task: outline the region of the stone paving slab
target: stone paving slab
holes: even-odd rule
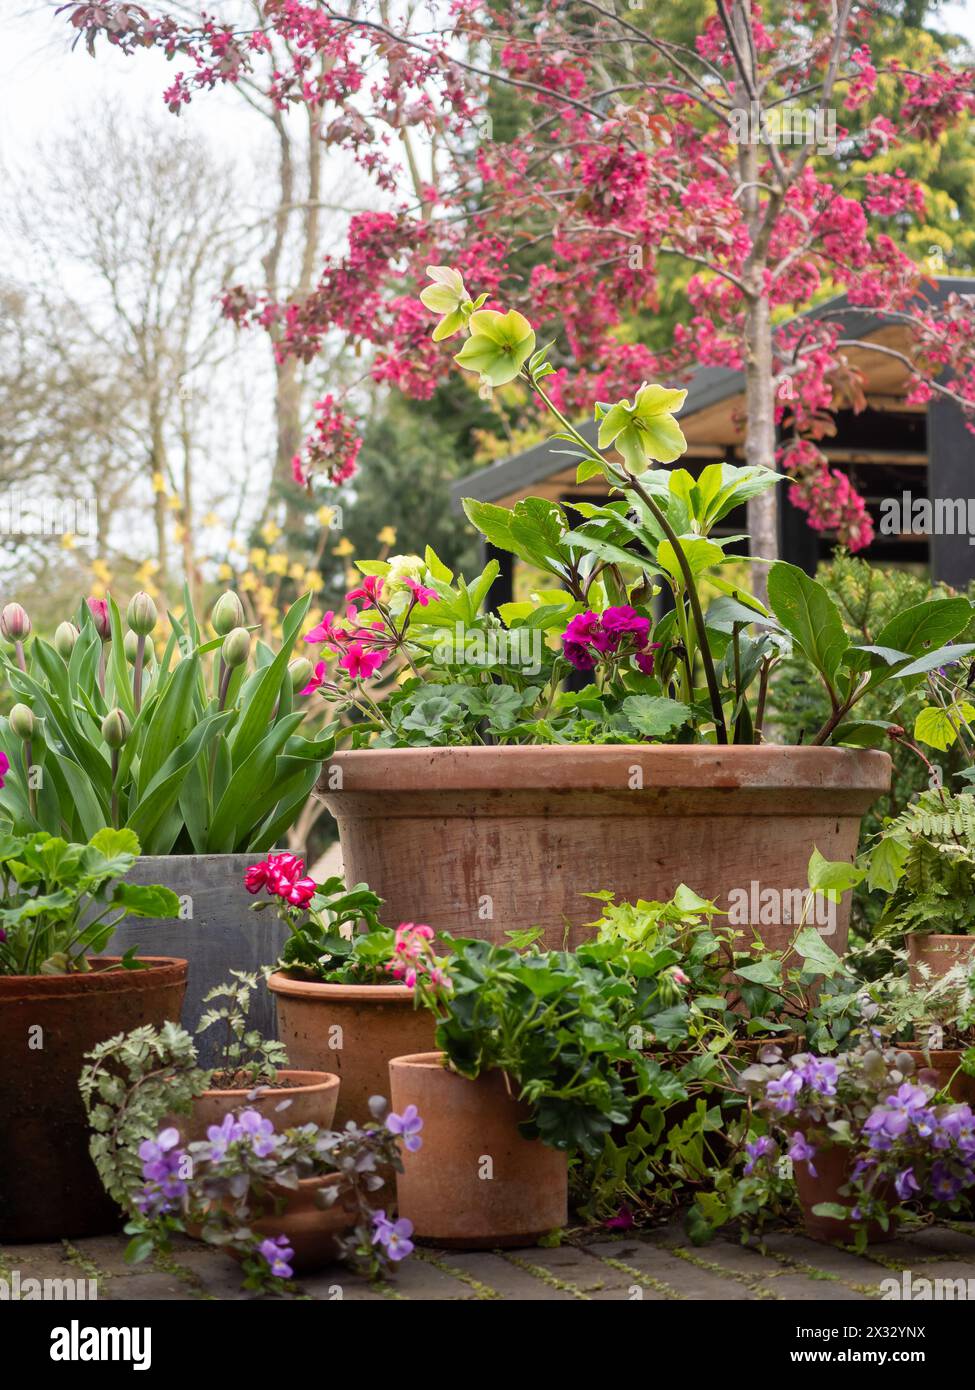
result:
[[[953,1223],[925,1228],[871,1248],[865,1256],[819,1243],[791,1230],[768,1233],[760,1247],[746,1248],[723,1236],[706,1246],[692,1247],[678,1224],[622,1235],[574,1233],[561,1246],[471,1253],[422,1247],[387,1280],[374,1284],[339,1265],[282,1287],[281,1297],[298,1301],[706,1301],[862,1301],[881,1297],[881,1282],[908,1270],[917,1279],[967,1280],[975,1291],[975,1224]],[[253,1300],[256,1296],[242,1292],[237,1267],[217,1251],[185,1239],[175,1240],[172,1252],[133,1267],[124,1263],[125,1236],[107,1236],[27,1246],[7,1246],[0,1250],[0,1277],[89,1280],[97,1280],[97,1298],[110,1301]]]

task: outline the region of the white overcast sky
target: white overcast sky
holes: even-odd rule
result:
[[[63,17],[53,15],[60,0],[3,0],[2,0],[0,6],[5,17],[0,26],[0,136],[4,146],[20,146],[59,128],[66,117],[80,115],[86,106],[108,96],[121,101],[136,115],[148,108],[162,109],[161,93],[179,66],[178,60],[169,63],[155,51],[141,52],[128,59],[102,43],[94,60],[81,49],[70,52],[71,32]],[[232,144],[253,126],[231,94],[203,93],[178,117],[185,125],[198,125],[211,135]],[[940,26],[968,37],[975,46],[975,0],[967,4],[953,3],[943,6]],[[232,16],[237,7],[235,0],[211,0],[204,8],[220,16]],[[146,5],[152,11],[165,9],[164,2]]]

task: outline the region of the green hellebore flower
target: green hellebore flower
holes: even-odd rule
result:
[[[447,266],[428,266],[427,275],[435,282],[421,290],[420,299],[426,308],[442,316],[432,335],[434,341],[440,341],[452,336],[464,327],[471,313],[483,303],[487,296],[483,296],[475,303],[471,301],[460,273]]]
[[[687,450],[686,440],[673,414],[683,406],[687,390],[670,389],[654,384],[643,383],[632,404],[625,399],[610,407],[599,424],[598,447],[603,450],[613,443],[632,474],[644,471],[648,461],[671,463]]]
[[[535,348],[535,334],[529,321],[517,311],[511,310],[504,314],[494,310],[480,310],[471,314],[469,322],[471,336],[454,360],[464,369],[478,372],[484,382],[493,387],[501,386],[514,379]]]

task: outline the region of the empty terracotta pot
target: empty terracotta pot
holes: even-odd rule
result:
[[[625,900],[669,898],[682,880],[726,910],[732,889],[752,903],[768,888],[783,896],[780,924],[754,923],[769,947],[784,947],[796,928],[788,918],[797,892],[806,890],[808,861],[813,845],[829,860],[854,860],[862,814],[889,788],[891,761],[885,752],[830,748],[757,746],[514,746],[342,751],[332,755],[317,792],[339,824],[346,879],[367,882],[384,900],[384,921],[423,921],[442,931],[504,942],[506,932],[540,926],[547,948],[578,945],[598,908],[584,893],[606,888]],[[837,909],[828,940],[840,954],[846,947],[850,895]]]
[[[975,964],[975,936],[925,933],[909,933],[906,938],[910,983],[916,987],[923,987],[925,980],[920,968],[921,963],[927,968],[929,979],[942,977],[955,966],[961,963]]]
[[[220,1126],[226,1114],[243,1109],[254,1109],[270,1120],[278,1131],[312,1123],[326,1130],[333,1126],[340,1084],[339,1077],[333,1073],[280,1069],[277,1073],[278,1080],[286,1085],[245,1089],[217,1088],[208,1090],[194,1100],[191,1115],[174,1117],[173,1123],[180,1131],[184,1143],[206,1140],[209,1126]]]
[[[856,1228],[853,1222],[815,1213],[814,1206],[831,1202],[851,1210],[854,1204],[851,1198],[840,1195],[839,1189],[849,1182],[855,1159],[854,1151],[843,1146],[818,1147],[812,1163],[817,1175],[810,1174],[808,1161],[796,1161],[793,1165],[794,1176],[802,1212],[805,1231],[810,1238],[829,1243],[851,1243],[855,1238]],[[891,1240],[896,1234],[896,1221],[892,1219],[886,1231],[876,1222],[869,1223],[866,1234],[870,1244]],[[882,1193],[894,1206],[897,1200],[888,1186]]]
[[[927,1071],[933,1075],[921,1079],[928,1080],[941,1091],[950,1085],[949,1094],[953,1102],[975,1105],[975,1078],[958,1070],[963,1053],[959,1050],[914,1049],[904,1048],[914,1060],[918,1072]]]
[[[392,1107],[398,1113],[415,1104],[423,1121],[422,1146],[415,1152],[403,1151],[404,1172],[396,1175],[399,1216],[412,1220],[415,1236],[447,1247],[476,1249],[534,1244],[545,1233],[567,1224],[567,1154],[521,1136],[517,1125],[529,1117],[529,1108],[510,1095],[504,1075],[496,1070],[471,1081],[445,1069],[443,1053],[435,1052],[394,1058],[389,1066]]]
[[[341,1129],[350,1118],[360,1125],[369,1118],[368,1100],[377,1094],[388,1098],[390,1059],[407,1051],[432,1048],[435,1028],[432,1013],[415,1007],[413,992],[402,985],[343,985],[293,979],[278,971],[269,977],[268,986],[276,998],[279,1036],[292,1063],[299,1068],[332,1072],[341,1079],[333,1123]]]
[[[120,957],[92,958],[90,971],[64,975],[0,976],[0,1240],[13,1242],[55,1240],[109,1233],[121,1227],[121,1213],[105,1192],[88,1152],[89,1132],[78,1084],[85,1054],[99,1043],[146,1023],[158,1027],[167,1021],[178,1022],[186,985],[187,961],[164,957],[142,957],[144,970],[110,969]]]

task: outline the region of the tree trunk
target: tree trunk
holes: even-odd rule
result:
[[[772,342],[769,304],[767,298],[761,294],[750,301],[746,314],[745,338],[746,352],[746,424],[745,457],[748,465],[775,469],[774,379],[772,369]],[[747,503],[747,521],[752,555],[771,562],[779,557],[777,489],[773,488]],[[763,603],[767,595],[767,568],[756,564],[752,573],[753,591]]]

